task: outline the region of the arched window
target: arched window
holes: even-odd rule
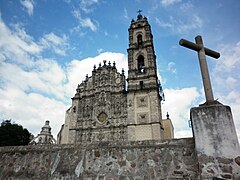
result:
[[[137,62],[138,60],[138,72],[141,73],[145,73],[145,68],[144,61],[144,57],[141,55],[139,55],[138,58]]]
[[[142,35],[140,33],[137,37],[137,41],[138,45],[142,45]]]

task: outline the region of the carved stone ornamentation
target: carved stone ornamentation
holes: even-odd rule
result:
[[[148,97],[146,96],[139,96],[141,97],[137,97],[137,105],[138,109],[140,107],[148,107]]]
[[[139,113],[138,112],[137,117],[138,124],[145,124],[149,122],[149,114],[147,113]]]
[[[107,120],[107,114],[105,112],[101,112],[98,116],[97,119],[98,117],[98,121],[100,124],[104,124]]]
[[[119,139],[120,136],[116,137],[118,130],[120,133],[119,124],[126,124],[127,114],[127,95],[125,92],[125,77],[123,73],[117,72],[115,63],[109,63],[107,64],[105,60],[102,65],[97,68],[95,65],[92,72],[92,76],[86,76],[85,81],[78,85],[75,96],[72,98],[74,106],[75,111],[70,110],[68,116],[65,118],[69,119],[69,124],[73,133],[75,130],[75,138],[74,142],[79,143],[89,143],[95,141],[106,141]],[[121,130],[122,135],[122,139],[127,135],[123,135],[126,131],[126,127]],[[112,126],[112,130],[109,129],[110,125]]]

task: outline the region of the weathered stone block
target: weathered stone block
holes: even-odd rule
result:
[[[232,116],[231,110],[229,106],[219,105],[213,105],[211,106],[204,106],[192,108],[190,114],[192,123],[194,138],[195,139],[196,151],[199,153],[205,154],[209,156],[218,157],[235,158],[240,153],[240,149]]]
[[[202,106],[195,108],[191,108],[191,118],[192,124],[195,143],[195,149],[197,154],[199,167],[200,171],[200,175],[201,179],[211,179],[220,175],[225,179],[232,179],[232,177],[237,176],[240,171],[240,167],[237,162],[240,152],[240,150],[235,128],[232,116],[230,107],[219,104],[218,105]],[[233,163],[233,159],[235,159],[236,164]]]

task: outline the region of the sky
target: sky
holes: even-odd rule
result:
[[[142,10],[142,15],[147,17],[151,27],[154,40],[154,46],[157,59],[157,68],[166,99],[162,103],[162,113],[164,119],[168,111],[174,126],[175,138],[192,137],[192,131],[189,125],[190,109],[206,101],[205,100],[197,53],[178,44],[181,38],[194,42],[197,35],[202,35],[204,46],[220,53],[221,57],[217,59],[207,57],[208,66],[215,99],[222,103],[231,107],[234,121],[238,136],[240,140],[240,20],[240,1],[236,0],[133,0],[43,0],[39,1],[33,0],[0,0],[0,116],[1,120],[9,119],[27,129],[36,136],[40,131],[46,120],[49,120],[55,138],[65,120],[65,112],[71,105],[71,99],[74,95],[76,88],[85,78],[86,74],[90,76],[94,66],[105,60],[115,62],[119,72],[124,68],[127,74],[128,29],[132,19],[136,19],[138,9]]]

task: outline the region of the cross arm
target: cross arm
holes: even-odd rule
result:
[[[184,39],[180,39],[179,44],[180,45],[193,50],[196,51],[202,50],[200,49],[202,48],[198,45],[189,41]]]
[[[183,39],[182,38],[179,42],[179,45],[183,46],[187,48],[191,49],[195,51],[200,51],[202,48],[203,47],[199,45],[191,42],[187,40]],[[220,53],[217,52],[210,49],[204,47],[205,54],[211,57],[218,59],[220,57]]]
[[[217,52],[207,48],[204,48],[205,52],[205,54],[211,57],[218,59],[220,57],[220,53]]]

